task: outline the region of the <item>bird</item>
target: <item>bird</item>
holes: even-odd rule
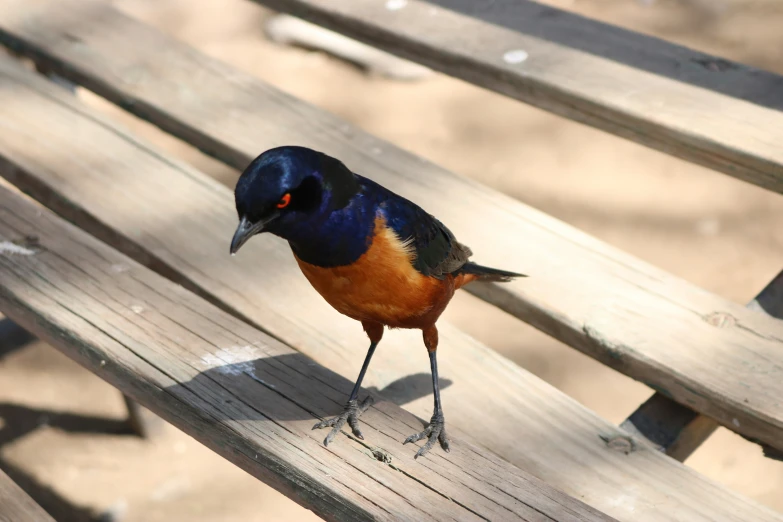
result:
[[[327,447],[347,423],[355,437],[364,440],[358,419],[373,403],[372,395],[358,401],[361,384],[385,328],[420,329],[430,362],[434,402],[433,416],[425,429],[406,438],[403,445],[427,439],[415,454],[414,459],[426,454],[438,441],[443,451],[450,452],[440,395],[437,360],[438,334],[436,323],[457,290],[472,281],[505,282],[527,275],[483,266],[470,261],[472,250],[457,240],[452,232],[435,217],[416,204],[368,178],[352,172],[343,162],[324,153],[302,146],[289,145],[268,149],[252,160],[238,178],[234,193],[239,222],[230,244],[230,254],[235,255],[250,238],[261,233],[270,233],[288,242],[301,272],[318,293],[338,312],[359,322],[370,341],[370,346],[348,401],[340,415],[317,423],[312,429],[332,428],[323,442]]]

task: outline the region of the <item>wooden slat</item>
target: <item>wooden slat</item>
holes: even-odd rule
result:
[[[622,428],[673,458],[683,462],[689,456],[717,429],[718,425],[714,420],[699,414],[660,393],[655,393],[621,424]],[[745,307],[778,319],[783,319],[783,270]],[[765,455],[780,459],[778,452],[771,448],[765,448]]]
[[[141,266],[5,186],[0,186],[0,239],[15,242],[24,250],[0,255],[0,309],[28,329],[239,466],[329,520],[498,520],[607,521],[612,519],[550,487],[539,480],[467,442],[457,441],[451,454],[438,456],[421,465],[396,441],[404,432],[420,429],[417,418],[386,401],[363,415],[367,443],[346,436],[326,449],[322,444],[322,433],[312,431],[313,417],[326,417],[342,404],[352,383]]]
[[[36,503],[16,484],[0,469],[0,522],[54,522],[54,519],[47,513]]]
[[[0,172],[94,234],[258,325],[349,379],[355,379],[366,349],[366,339],[358,324],[333,312],[302,278],[287,246],[271,236],[250,241],[234,259],[225,254],[236,223],[232,194],[226,188],[189,167],[165,157],[41,79],[6,71],[0,83],[0,116],[14,125],[0,128]],[[783,518],[721,487],[659,453],[638,445],[628,454],[621,449],[625,434],[551,387],[442,321],[440,327],[443,350],[441,376],[453,383],[443,393],[447,421],[454,434],[465,430],[486,446],[558,488],[619,519],[638,521],[779,520]],[[108,75],[113,77],[129,66],[120,54],[125,40],[153,45],[161,63],[136,56],[132,66],[136,79],[147,78],[157,69],[155,82],[172,85],[221,85],[211,93],[230,108],[236,102],[244,111],[213,112],[211,97],[201,98],[189,109],[212,117],[208,129],[236,134],[245,147],[265,147],[275,140],[299,142],[312,139],[302,132],[309,130],[333,142],[354,159],[375,158],[372,148],[410,168],[409,187],[389,171],[379,170],[381,180],[408,192],[421,190],[425,198],[437,190],[446,196],[462,195],[466,182],[355,131],[309,107],[171,41],[113,11],[102,9],[90,17],[89,27],[101,26],[120,39],[106,46],[108,60],[121,68]],[[367,375],[366,385],[381,388],[402,377],[427,371],[426,357],[418,333],[396,331],[386,334]],[[465,209],[491,200],[512,215],[525,215],[526,209],[475,184],[468,184],[471,190]],[[431,397],[425,383],[425,397],[404,406],[424,419],[430,417]],[[544,221],[524,227],[529,230],[550,229],[549,218],[532,213]],[[167,75],[175,71],[188,74],[193,82],[180,83]],[[490,207],[488,235],[492,236],[492,223],[500,213]],[[81,40],[84,52],[96,59],[87,40]],[[180,91],[184,98],[194,98],[194,91]],[[149,92],[166,93],[160,83]],[[519,226],[506,218],[507,231]],[[176,95],[168,103],[181,110]]]
[[[475,182],[460,178],[368,135],[219,62],[210,59],[97,3],[45,0],[0,0],[0,30],[2,38],[64,77],[83,84],[236,167],[243,167],[259,152],[271,146],[294,143],[311,146],[342,158],[351,168],[422,204],[441,219],[477,254],[477,260],[531,274],[528,279],[502,285],[469,285],[466,289],[570,345],[745,436],[775,446],[783,441],[783,327],[779,322],[708,293]],[[206,281],[198,283],[245,317],[265,317],[240,281],[234,282],[235,294]],[[360,345],[318,355],[319,361],[343,363],[365,349]],[[303,345],[304,335],[281,328],[297,346]],[[519,248],[508,248],[508,236],[518,238]],[[299,301],[291,299],[291,314],[299,311]],[[65,191],[63,184],[47,179],[57,191]],[[280,290],[263,280],[265,291]]]
[[[778,192],[783,192],[783,112],[783,77],[707,55],[526,0],[408,0],[404,2],[387,2],[376,0],[254,0],[269,7],[292,14],[410,60],[555,113]],[[522,55],[525,61],[514,63]]]

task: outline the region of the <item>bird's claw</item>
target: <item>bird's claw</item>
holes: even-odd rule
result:
[[[357,400],[348,401],[344,410],[339,416],[316,423],[312,429],[321,429],[327,427],[333,427],[324,440],[324,445],[328,446],[346,423],[347,422],[351,429],[354,436],[364,441],[364,438],[359,426],[358,418],[363,413],[375,402],[371,395],[364,399],[360,404]]]
[[[429,440],[420,448],[414,457],[414,459],[426,454],[434,445],[437,439],[444,451],[449,452],[450,450],[449,441],[445,429],[445,421],[442,412],[436,412],[431,419],[430,423],[424,431],[407,437],[402,445],[425,439]]]

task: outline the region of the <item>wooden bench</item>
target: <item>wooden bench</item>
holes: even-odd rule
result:
[[[260,3],[318,23],[398,55],[553,112],[723,172],[777,192],[783,192],[783,153],[779,146],[783,133],[783,76],[699,52],[527,0],[497,0],[489,4],[467,0],[406,1],[388,4],[366,0],[255,0]],[[655,394],[624,422],[621,426],[677,459],[684,460],[716,429],[717,423],[676,402],[667,391]],[[779,302],[783,284],[779,275],[748,306],[779,319],[783,317]],[[783,459],[780,450],[763,444],[766,455]],[[759,299],[769,302],[767,307],[756,307]]]
[[[328,519],[410,518],[509,519],[730,520],[783,520],[781,516],[712,482],[649,446],[645,438],[663,447],[639,421],[633,437],[446,323],[441,328],[442,345],[450,346],[441,373],[453,383],[443,391],[457,450],[419,463],[397,439],[418,421],[389,402],[381,402],[367,414],[366,442],[347,437],[326,450],[309,430],[312,418],[334,414],[356,373],[366,344],[360,329],[328,308],[300,276],[287,248],[270,238],[249,243],[236,259],[227,259],[224,247],[237,221],[229,189],[163,153],[82,104],[66,90],[4,59],[0,68],[0,127],[0,175],[83,230],[76,229],[7,187],[1,191],[0,239],[12,240],[35,234],[39,243],[22,246],[35,254],[0,257],[0,276],[10,283],[0,290],[0,310],[236,464]],[[535,277],[505,286],[475,285],[476,295],[665,394],[662,408],[645,407],[638,415],[679,425],[665,429],[684,448],[697,446],[710,424],[695,416],[700,413],[776,451],[783,445],[783,323],[771,316],[780,315],[779,279],[747,309],[708,293],[505,196],[432,165],[140,24],[102,3],[47,0],[0,0],[0,42],[46,69],[87,88],[238,169],[269,146],[296,143],[323,150],[344,160],[350,167],[427,206],[489,262],[523,267]],[[530,81],[531,71],[516,72],[501,60],[499,76],[471,49],[478,66],[472,71],[448,41],[431,40],[453,30],[440,22],[458,16],[461,31],[485,29],[486,22],[444,11],[427,31],[422,28],[415,1],[401,10],[376,12],[373,2],[308,2],[280,1],[273,4],[396,52],[416,20],[428,40],[401,54],[487,85]],[[782,127],[771,127],[766,137],[750,136],[745,149],[710,164],[772,189],[779,189],[778,149],[757,150]],[[417,335],[402,333],[385,339],[365,381],[382,391],[399,378],[421,373],[426,361],[397,357]],[[668,121],[651,121],[650,134],[680,144],[681,155],[710,165],[705,149],[730,145],[708,125],[692,143]],[[501,250],[489,230],[511,231],[526,248]],[[760,128],[780,115],[774,110],[716,93],[729,108],[733,102],[765,113]],[[542,70],[536,89],[552,91],[562,78]],[[409,412],[427,419],[429,401],[407,403]],[[669,79],[643,79],[637,88],[654,90]],[[624,113],[609,107],[603,117],[608,121],[622,120]],[[596,77],[608,83],[615,69],[597,69]],[[736,150],[745,134],[734,128]],[[624,129],[639,123],[628,116]]]

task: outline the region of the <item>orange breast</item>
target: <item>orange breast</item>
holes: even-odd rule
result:
[[[357,320],[378,322],[392,327],[419,328],[434,324],[453,295],[455,287],[453,278],[449,276],[443,280],[425,276],[415,270],[411,263],[415,252],[399,238],[393,230],[387,227],[384,219],[379,216],[376,220],[372,246],[352,265],[330,268],[317,267],[296,258],[301,270],[312,285],[336,310]]]

